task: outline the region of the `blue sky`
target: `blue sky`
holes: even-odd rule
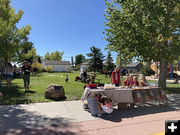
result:
[[[18,25],[20,27],[27,25],[31,25],[32,29],[29,38],[34,44],[35,47],[38,54],[42,56],[47,52],[57,51],[64,51],[63,60],[70,60],[70,56],[76,56],[77,54],[81,54],[85,55],[90,52],[90,47],[94,45],[95,46],[101,49],[104,55],[107,55],[107,50],[104,49],[108,43],[102,38],[105,36],[102,32],[104,31],[104,25],[105,19],[104,15],[106,7],[104,0],[12,0],[11,5],[16,11],[20,9],[24,10],[24,14]],[[111,53],[115,61],[116,53]]]

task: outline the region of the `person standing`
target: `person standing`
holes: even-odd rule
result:
[[[16,78],[17,71],[17,67],[14,63],[13,70],[13,77]]]
[[[8,63],[7,67],[5,69],[5,73],[7,81],[7,88],[11,87],[11,83],[13,76],[13,68],[11,64],[12,63]]]
[[[111,83],[114,84],[116,85],[114,86],[119,86],[121,84],[120,79],[120,68],[118,65],[112,73],[111,78]]]
[[[107,75],[108,73],[106,69],[104,70],[105,78],[107,78]]]
[[[23,75],[24,85],[25,91],[29,89],[30,81],[30,77],[31,67],[28,63],[28,61],[25,61],[23,67],[22,66]]]

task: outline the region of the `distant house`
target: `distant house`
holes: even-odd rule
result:
[[[143,65],[142,63],[130,63],[132,64],[128,64],[126,67],[126,71],[127,69],[129,73],[135,73],[140,71]]]
[[[87,62],[83,62],[85,63],[81,63],[80,66],[80,72],[82,72],[86,70],[88,70],[89,66],[89,63]]]
[[[53,67],[53,71],[56,72],[70,72],[71,70],[70,66],[71,68],[71,63],[68,61],[64,61],[50,60],[42,60],[42,64],[44,68],[45,67],[49,66]]]

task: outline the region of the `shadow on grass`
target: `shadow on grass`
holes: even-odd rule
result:
[[[23,92],[27,93],[36,93],[36,91],[30,90],[27,90]]]
[[[6,83],[4,80],[2,83],[2,88],[1,86],[0,92],[3,93],[4,97],[3,102],[2,104],[6,105],[17,104],[25,104],[33,102],[31,101],[33,100],[29,99],[28,98],[27,92],[26,94],[23,87],[21,87],[15,83],[12,84],[12,87],[8,88],[6,87]],[[29,93],[35,93],[35,91],[31,91],[33,90],[29,91]]]
[[[172,93],[176,94],[180,94],[180,88],[176,87],[169,87],[165,89],[165,92],[168,94],[174,94]]]
[[[45,116],[33,111],[30,111],[26,109],[23,106],[19,105],[12,105],[10,106],[0,106],[0,130],[0,134],[4,135],[5,134],[27,135],[33,134],[34,135],[55,135],[59,134],[62,135],[75,135],[77,134],[69,130],[73,125],[67,124],[69,121],[73,121],[70,119],[59,117],[54,118]],[[81,128],[77,126],[76,127],[76,132],[81,132]]]

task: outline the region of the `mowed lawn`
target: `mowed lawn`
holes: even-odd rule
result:
[[[29,92],[25,92],[23,84],[23,80],[22,78],[18,79],[14,79],[12,82],[12,88],[7,89],[6,86],[6,82],[4,79],[2,82],[2,87],[0,90],[0,92],[2,92],[4,96],[4,104],[10,105],[11,104],[25,104],[29,103],[46,102],[51,102],[54,100],[46,99],[44,96],[45,90],[48,85],[53,84],[58,84],[63,86],[65,91],[65,94],[67,98],[62,100],[79,100],[81,97],[84,90],[84,85],[86,84],[79,82],[81,81],[75,81],[75,76],[79,76],[79,72],[72,72],[72,73],[43,73],[38,76],[34,77],[31,77],[30,90]],[[168,88],[167,87],[166,93],[180,93],[180,84],[167,84]],[[98,74],[96,78],[100,79],[100,83],[110,83],[110,78],[104,78],[106,77],[102,74]],[[67,84],[65,81],[66,74],[67,74],[68,74],[69,80]],[[95,80],[96,83],[98,83],[98,80]],[[152,82],[156,83],[158,82],[154,81]],[[2,102],[0,98],[0,103]],[[125,78],[121,79],[123,81],[124,79]]]

